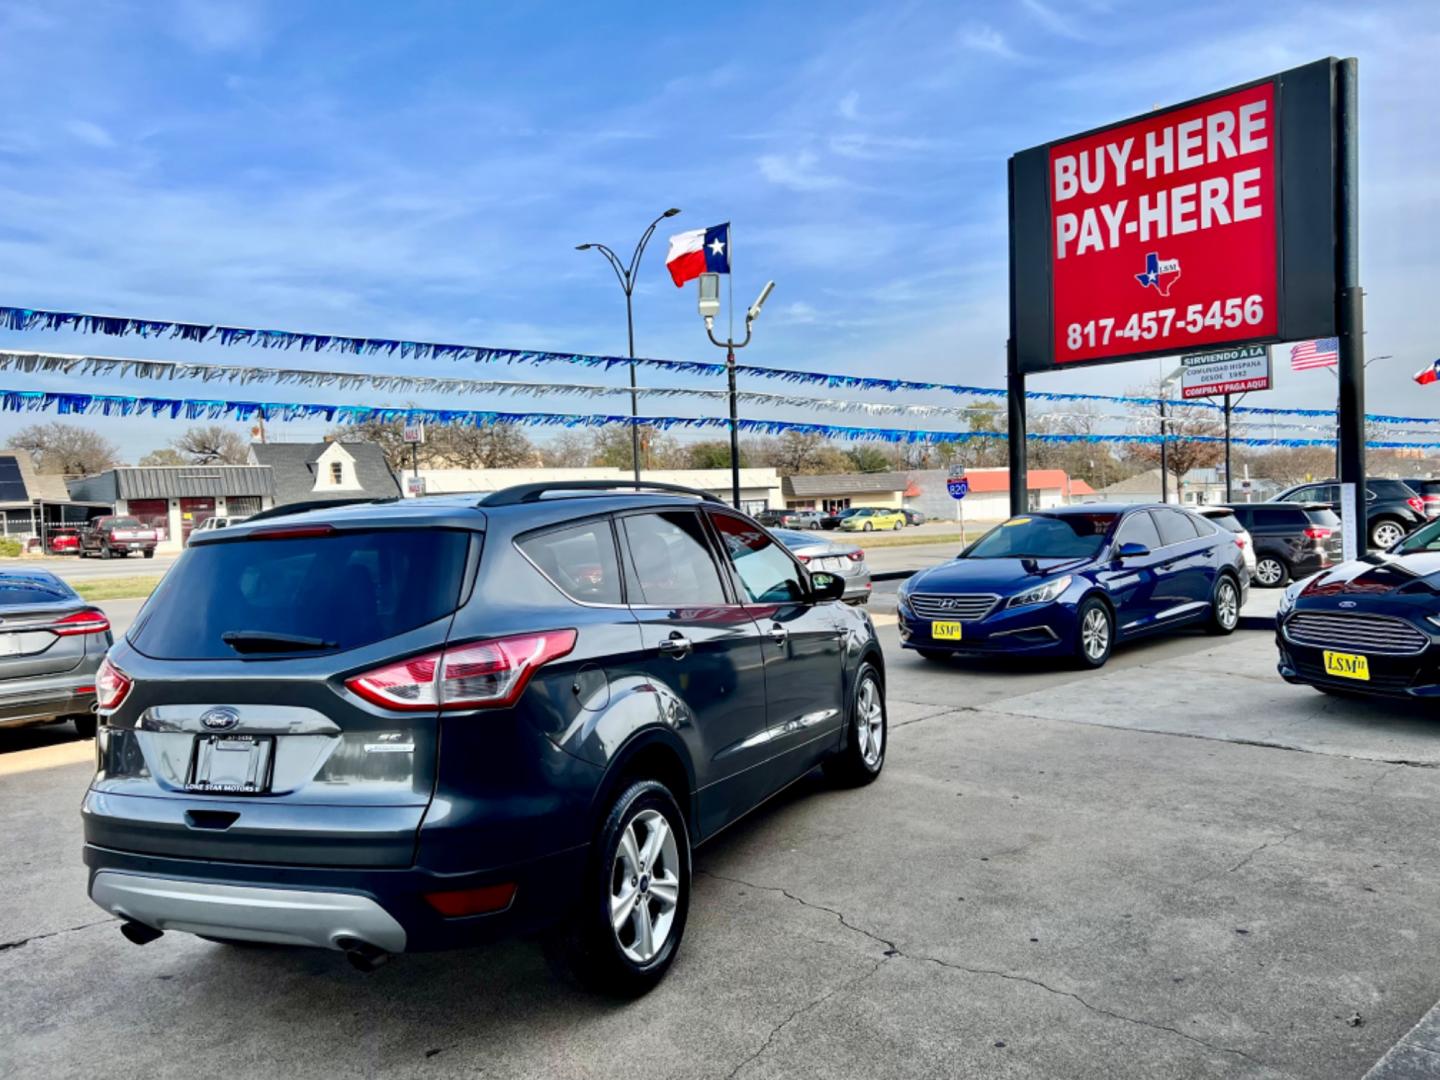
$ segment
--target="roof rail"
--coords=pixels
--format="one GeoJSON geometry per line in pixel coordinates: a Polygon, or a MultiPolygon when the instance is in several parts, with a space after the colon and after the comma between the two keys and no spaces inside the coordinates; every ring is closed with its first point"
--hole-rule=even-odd
{"type": "Polygon", "coordinates": [[[705,501],[724,503],[718,497],[709,492],[680,485],[660,482],[625,480],[575,480],[565,481],[542,482],[512,486],[492,493],[481,500],[478,505],[484,507],[506,506],[537,502],[548,492],[609,492],[618,489],[632,489],[638,492],[651,491],[689,495],[705,501]]]}
{"type": "Polygon", "coordinates": [[[374,504],[396,502],[397,497],[377,498],[366,496],[321,500],[310,500],[294,502],[271,507],[260,511],[247,517],[247,522],[262,520],[302,513],[319,509],[370,503],[374,504]]]}

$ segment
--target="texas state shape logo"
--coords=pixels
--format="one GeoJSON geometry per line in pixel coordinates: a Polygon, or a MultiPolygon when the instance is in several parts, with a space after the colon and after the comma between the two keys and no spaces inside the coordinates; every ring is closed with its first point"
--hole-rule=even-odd
{"type": "Polygon", "coordinates": [[[1180,263],[1178,259],[1161,260],[1158,253],[1152,252],[1146,255],[1146,267],[1144,272],[1135,274],[1136,280],[1144,287],[1153,287],[1163,297],[1168,297],[1174,284],[1181,276],[1180,263]]]}

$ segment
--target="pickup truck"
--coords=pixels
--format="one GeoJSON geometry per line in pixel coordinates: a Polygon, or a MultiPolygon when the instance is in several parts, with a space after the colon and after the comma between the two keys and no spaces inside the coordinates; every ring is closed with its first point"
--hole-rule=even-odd
{"type": "Polygon", "coordinates": [[[102,558],[107,559],[117,556],[123,557],[137,551],[142,552],[144,558],[153,558],[158,538],[156,530],[142,524],[135,517],[106,515],[91,519],[82,530],[79,553],[82,558],[97,554],[102,558]]]}

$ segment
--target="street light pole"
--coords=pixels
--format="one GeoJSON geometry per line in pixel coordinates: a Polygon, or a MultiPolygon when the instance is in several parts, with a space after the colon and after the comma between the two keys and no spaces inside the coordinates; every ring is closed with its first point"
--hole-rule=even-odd
{"type": "MultiPolygon", "coordinates": [[[[745,318],[745,335],[742,341],[735,341],[732,333],[723,341],[714,336],[714,314],[704,314],[704,321],[710,341],[715,345],[726,349],[726,364],[728,384],[732,504],[737,509],[741,509],[739,469],[737,390],[736,383],[736,363],[735,350],[746,347],[751,341],[753,324],[774,286],[773,280],[766,284],[756,301],[747,312],[745,318]]],[[[718,278],[708,275],[702,275],[702,279],[707,277],[712,281],[718,282],[718,278]]],[[[715,296],[718,306],[718,283],[715,296]]],[[[702,313],[705,308],[702,298],[702,313]]]]}
{"type": "Polygon", "coordinates": [[[588,243],[577,245],[576,250],[597,250],[607,259],[615,273],[624,293],[626,302],[630,392],[631,414],[631,435],[633,475],[636,482],[640,481],[641,466],[638,427],[638,394],[636,374],[632,295],[641,258],[646,247],[660,221],[676,215],[681,211],[677,208],[670,208],[650,223],[638,242],[628,265],[624,265],[611,249],[604,244],[588,243]]]}

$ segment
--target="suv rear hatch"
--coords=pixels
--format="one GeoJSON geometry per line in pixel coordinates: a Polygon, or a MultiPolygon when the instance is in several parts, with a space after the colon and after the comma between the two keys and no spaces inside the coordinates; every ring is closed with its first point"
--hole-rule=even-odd
{"type": "Polygon", "coordinates": [[[153,854],[318,865],[400,866],[412,862],[415,835],[435,787],[438,712],[386,710],[354,694],[344,683],[353,676],[442,646],[479,554],[481,533],[463,528],[370,526],[264,526],[196,541],[166,576],[111,659],[130,689],[107,711],[99,770],[88,804],[87,838],[104,846],[153,854]]]}
{"type": "Polygon", "coordinates": [[[1305,506],[1304,512],[1308,522],[1304,530],[1305,537],[1312,542],[1313,549],[1322,554],[1322,565],[1329,563],[1337,563],[1343,560],[1343,536],[1340,517],[1332,510],[1323,506],[1305,506]]]}

